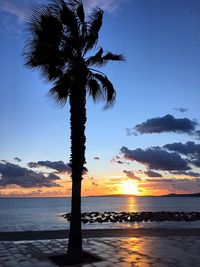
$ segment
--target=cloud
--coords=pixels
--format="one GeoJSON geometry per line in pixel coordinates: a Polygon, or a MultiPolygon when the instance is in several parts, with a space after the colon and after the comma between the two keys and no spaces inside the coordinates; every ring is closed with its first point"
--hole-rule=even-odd
{"type": "Polygon", "coordinates": [[[98,186],[98,184],[94,178],[92,177],[90,177],[91,183],[93,186],[98,186]]]}
{"type": "Polygon", "coordinates": [[[114,157],[110,160],[110,161],[114,163],[120,164],[124,164],[125,162],[124,163],[118,155],[114,157]]]}
{"type": "Polygon", "coordinates": [[[94,181],[92,181],[92,185],[94,186],[98,186],[98,184],[94,181]]]}
{"type": "Polygon", "coordinates": [[[47,187],[60,186],[54,181],[61,180],[59,179],[61,178],[54,174],[49,174],[48,176],[44,176],[44,174],[35,172],[26,168],[21,167],[18,165],[16,165],[8,162],[4,164],[0,164],[0,172],[1,176],[0,181],[0,185],[1,187],[5,187],[9,185],[17,185],[24,188],[39,187],[47,187]]]}
{"type": "Polygon", "coordinates": [[[179,111],[183,113],[189,110],[187,109],[189,108],[185,108],[181,107],[179,108],[174,108],[174,110],[179,111]]]}
{"type": "MultiPolygon", "coordinates": [[[[0,0],[0,10],[4,12],[9,15],[14,16],[20,22],[24,21],[25,15],[28,9],[32,3],[30,0],[0,0]]],[[[120,6],[130,0],[83,0],[83,2],[86,12],[90,11],[94,8],[99,7],[106,11],[110,12],[114,12],[119,9],[120,6]]]]}
{"type": "Polygon", "coordinates": [[[188,192],[192,193],[191,192],[195,193],[194,192],[198,193],[199,192],[200,184],[200,179],[198,178],[194,178],[196,179],[176,179],[174,183],[173,181],[173,188],[177,190],[178,192],[183,191],[188,192]]]}
{"type": "Polygon", "coordinates": [[[116,160],[118,161],[114,161],[119,164],[123,164],[125,163],[119,160],[116,160]]]}
{"type": "Polygon", "coordinates": [[[161,177],[163,176],[159,173],[151,170],[147,170],[149,171],[143,172],[149,177],[161,177]]]}
{"type": "Polygon", "coordinates": [[[200,179],[198,178],[191,179],[187,178],[181,179],[169,178],[165,178],[163,179],[149,179],[144,182],[146,183],[142,183],[142,188],[146,190],[144,191],[151,190],[149,191],[150,193],[152,189],[157,190],[159,195],[161,190],[162,192],[163,190],[163,194],[174,193],[186,193],[184,194],[193,193],[198,193],[200,189],[200,179]]]}
{"type": "Polygon", "coordinates": [[[150,169],[159,170],[187,170],[191,169],[186,160],[182,158],[179,154],[175,152],[171,153],[160,148],[156,147],[149,148],[145,150],[140,149],[130,150],[126,147],[121,147],[121,152],[126,160],[135,161],[136,161],[146,166],[150,169]]]}
{"type": "Polygon", "coordinates": [[[200,177],[200,173],[191,171],[185,172],[187,171],[172,171],[169,173],[176,175],[181,175],[193,177],[200,177]]]}
{"type": "Polygon", "coordinates": [[[198,139],[200,140],[200,130],[196,130],[198,131],[195,131],[194,135],[195,134],[197,138],[198,139]]]}
{"type": "Polygon", "coordinates": [[[198,125],[197,122],[191,120],[187,118],[174,118],[172,115],[168,114],[166,116],[149,119],[141,124],[136,125],[133,129],[134,129],[136,133],[145,134],[159,133],[168,132],[181,133],[194,134],[196,126],[198,125]]]}
{"type": "Polygon", "coordinates": [[[116,178],[111,178],[108,180],[112,183],[111,184],[114,182],[117,182],[118,183],[123,181],[124,179],[123,175],[122,177],[116,178]]]}
{"type": "Polygon", "coordinates": [[[101,159],[99,157],[95,157],[92,159],[99,160],[101,159]]]}
{"type": "Polygon", "coordinates": [[[30,162],[26,164],[29,166],[27,167],[32,168],[38,168],[39,166],[37,162],[30,162]]]}
{"type": "Polygon", "coordinates": [[[16,157],[13,159],[18,162],[21,162],[22,160],[20,158],[16,157]]]}
{"type": "Polygon", "coordinates": [[[69,165],[70,164],[66,164],[62,161],[53,161],[55,162],[49,161],[48,160],[46,161],[30,162],[27,164],[30,168],[33,168],[44,167],[49,168],[55,170],[59,172],[64,172],[71,173],[71,169],[69,165]]]}
{"type": "Polygon", "coordinates": [[[24,19],[25,14],[27,9],[30,4],[30,1],[26,0],[1,0],[0,3],[0,10],[10,15],[15,17],[20,22],[22,22],[24,19]]]}
{"type": "Polygon", "coordinates": [[[119,9],[119,8],[122,4],[127,2],[129,0],[83,0],[83,2],[86,12],[88,12],[92,9],[98,7],[102,9],[111,13],[114,12],[119,9]]]}
{"type": "Polygon", "coordinates": [[[137,135],[136,132],[129,128],[125,128],[126,134],[127,136],[136,135],[137,135]]]}
{"type": "Polygon", "coordinates": [[[27,0],[0,0],[0,32],[12,39],[17,39],[22,34],[23,30],[25,15],[31,3],[31,1],[27,0]]]}
{"type": "Polygon", "coordinates": [[[176,179],[168,178],[164,178],[162,179],[150,179],[146,180],[146,182],[161,183],[167,183],[176,182],[176,179]]]}
{"type": "Polygon", "coordinates": [[[174,188],[181,190],[188,191],[195,191],[196,187],[200,187],[200,178],[190,179],[186,178],[182,179],[168,178],[165,178],[161,179],[149,179],[145,181],[147,182],[151,182],[156,184],[157,183],[167,183],[171,184],[174,188]]]}
{"type": "MultiPolygon", "coordinates": [[[[3,32],[9,36],[9,38],[13,38],[16,39],[22,34],[23,30],[23,24],[25,20],[27,12],[31,7],[32,4],[37,3],[37,1],[29,0],[0,0],[0,32],[3,32]]],[[[116,12],[120,7],[121,5],[130,0],[83,0],[84,5],[86,13],[90,12],[93,8],[99,7],[106,11],[110,13],[116,12]]],[[[48,2],[44,1],[44,5],[48,2]]],[[[41,2],[40,0],[38,3],[41,2]]]]}
{"type": "MultiPolygon", "coordinates": [[[[33,2],[29,0],[0,0],[0,10],[11,16],[15,17],[20,22],[24,21],[25,15],[28,9],[33,2]]],[[[86,13],[97,7],[102,8],[103,10],[111,13],[114,12],[120,8],[120,6],[130,0],[83,0],[83,2],[86,13]]]]}
{"type": "Polygon", "coordinates": [[[175,151],[181,154],[186,155],[191,155],[191,156],[195,154],[199,157],[200,157],[200,144],[197,144],[194,142],[189,141],[184,144],[179,142],[177,143],[167,144],[163,146],[165,148],[171,151],[175,151]]]}
{"type": "Polygon", "coordinates": [[[179,142],[179,143],[166,144],[164,147],[164,148],[169,150],[170,151],[174,151],[183,155],[187,156],[189,159],[190,163],[191,163],[197,167],[200,167],[200,144],[197,144],[193,142],[190,141],[184,144],[179,142]]]}
{"type": "Polygon", "coordinates": [[[128,171],[124,170],[123,171],[127,176],[129,178],[136,181],[141,181],[141,178],[136,176],[135,175],[132,171],[128,171]]]}

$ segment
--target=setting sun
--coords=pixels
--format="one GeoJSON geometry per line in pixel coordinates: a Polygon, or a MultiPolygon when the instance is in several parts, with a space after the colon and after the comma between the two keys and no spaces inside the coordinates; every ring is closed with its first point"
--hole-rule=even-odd
{"type": "Polygon", "coordinates": [[[122,194],[131,194],[135,195],[139,194],[139,192],[136,184],[132,181],[125,181],[120,185],[121,187],[120,189],[122,194]]]}

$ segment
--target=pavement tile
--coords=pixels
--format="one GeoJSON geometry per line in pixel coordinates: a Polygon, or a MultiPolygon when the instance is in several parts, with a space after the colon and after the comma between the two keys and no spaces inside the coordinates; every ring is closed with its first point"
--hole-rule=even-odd
{"type": "MultiPolygon", "coordinates": [[[[131,266],[140,267],[171,267],[169,266],[178,267],[200,267],[200,258],[199,254],[200,242],[200,237],[177,237],[152,237],[118,238],[92,238],[83,240],[83,246],[85,250],[96,254],[105,260],[95,263],[78,265],[81,267],[114,267],[112,266],[127,267],[131,266]]],[[[0,267],[45,267],[56,266],[48,260],[47,256],[64,253],[66,252],[67,244],[67,239],[45,240],[12,242],[6,241],[0,242],[0,267]]]]}

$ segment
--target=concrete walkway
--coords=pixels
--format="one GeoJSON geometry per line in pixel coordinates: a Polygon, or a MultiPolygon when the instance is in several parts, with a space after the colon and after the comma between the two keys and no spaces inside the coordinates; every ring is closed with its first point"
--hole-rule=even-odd
{"type": "MultiPolygon", "coordinates": [[[[176,267],[200,267],[200,236],[143,236],[141,237],[112,237],[90,238],[83,238],[83,244],[84,250],[100,256],[102,261],[90,264],[75,265],[77,266],[90,267],[109,267],[118,266],[123,267],[127,266],[144,267],[152,266],[159,267],[167,266],[176,267]]],[[[51,255],[58,255],[66,252],[67,244],[67,239],[49,239],[45,240],[15,241],[0,241],[0,267],[51,267],[56,265],[50,261],[47,257],[51,255]]]]}
{"type": "MultiPolygon", "coordinates": [[[[83,229],[82,234],[83,238],[88,238],[111,237],[130,237],[153,236],[163,237],[167,236],[200,236],[200,228],[175,228],[161,229],[155,228],[157,229],[146,228],[140,229],[142,228],[128,228],[126,229],[83,229]]],[[[68,238],[69,230],[47,230],[45,231],[33,231],[11,232],[0,232],[0,241],[20,241],[24,240],[53,239],[61,239],[68,238]]]]}

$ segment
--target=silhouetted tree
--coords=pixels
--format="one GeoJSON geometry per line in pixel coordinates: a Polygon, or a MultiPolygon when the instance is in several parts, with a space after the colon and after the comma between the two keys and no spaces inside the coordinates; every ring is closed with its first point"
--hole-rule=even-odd
{"type": "Polygon", "coordinates": [[[86,139],[85,135],[86,113],[86,99],[87,93],[92,97],[94,101],[105,100],[106,103],[105,108],[111,107],[114,103],[116,94],[112,84],[108,79],[106,75],[101,72],[94,69],[94,67],[100,67],[104,65],[109,61],[120,61],[124,60],[123,56],[109,52],[104,53],[101,47],[94,56],[87,56],[87,52],[95,48],[98,40],[98,34],[102,24],[103,12],[101,9],[94,9],[86,20],[82,2],[78,0],[70,0],[66,1],[60,0],[55,0],[46,5],[44,4],[38,4],[31,9],[27,16],[28,36],[24,50],[25,66],[31,69],[39,69],[46,80],[52,83],[52,87],[48,93],[53,97],[57,103],[64,105],[69,97],[70,111],[71,137],[71,152],[70,161],[72,172],[71,176],[72,180],[72,192],[71,217],[68,249],[67,253],[70,261],[74,262],[82,257],[81,213],[81,181],[85,169],[84,164],[86,163],[85,156],[85,145],[86,139]]]}

